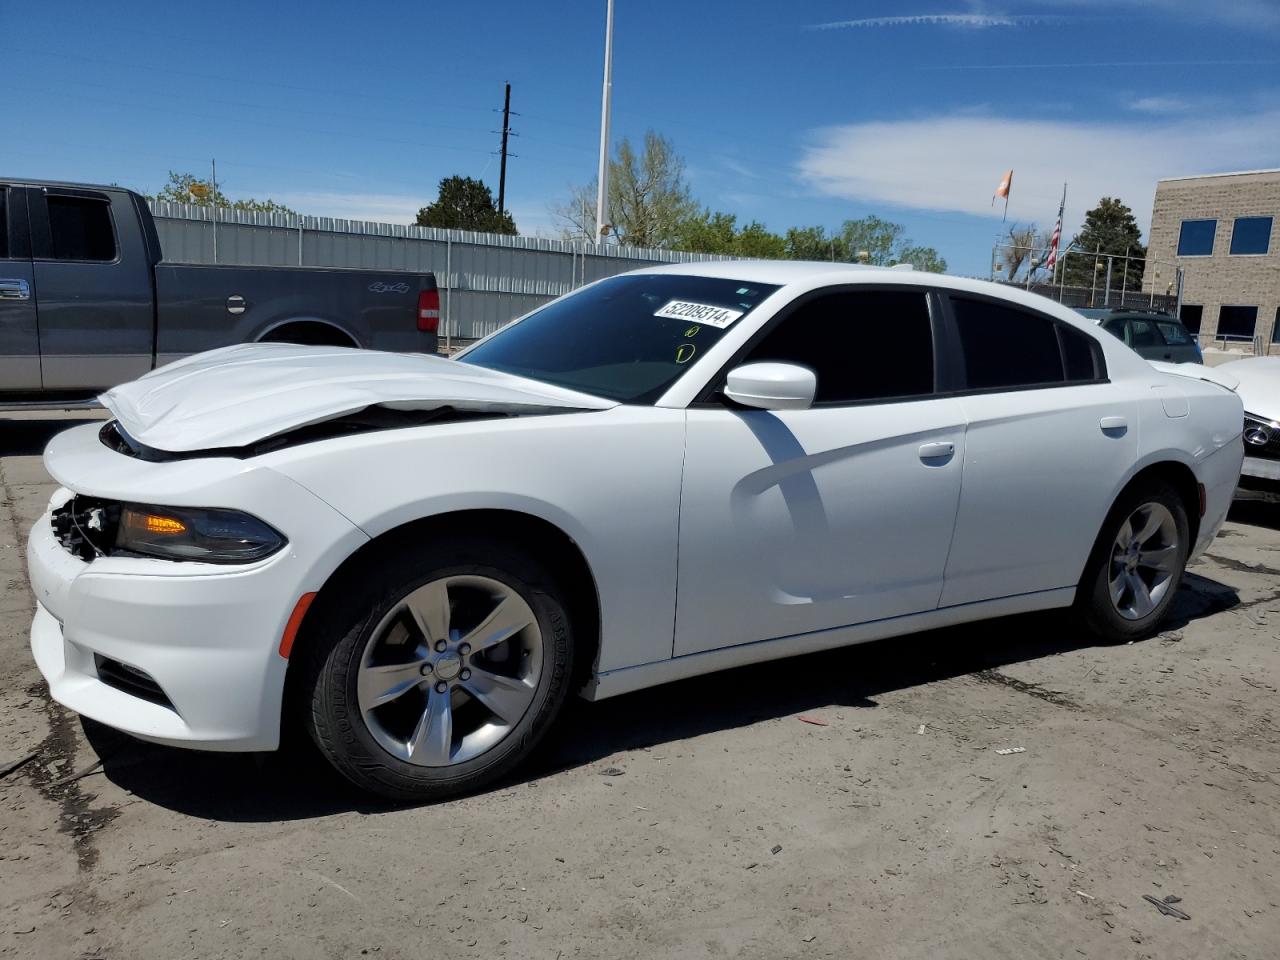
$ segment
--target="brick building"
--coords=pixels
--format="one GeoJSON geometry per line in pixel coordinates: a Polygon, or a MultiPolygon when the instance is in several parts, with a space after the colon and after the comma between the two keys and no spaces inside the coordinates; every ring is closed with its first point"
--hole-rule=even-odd
{"type": "Polygon", "coordinates": [[[1244,348],[1260,336],[1264,352],[1280,353],[1280,169],[1165,179],[1157,183],[1148,246],[1149,261],[1144,278],[1144,290],[1164,293],[1173,279],[1175,266],[1184,270],[1182,318],[1189,328],[1199,333],[1204,344],[1216,340],[1244,348]]]}

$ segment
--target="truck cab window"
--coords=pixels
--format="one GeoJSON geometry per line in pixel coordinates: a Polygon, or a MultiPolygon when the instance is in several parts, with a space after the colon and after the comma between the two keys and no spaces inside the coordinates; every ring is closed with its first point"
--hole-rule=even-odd
{"type": "Polygon", "coordinates": [[[111,261],[116,259],[116,246],[109,202],[102,200],[80,197],[48,195],[47,200],[51,240],[51,254],[53,259],[75,261],[111,261]]]}

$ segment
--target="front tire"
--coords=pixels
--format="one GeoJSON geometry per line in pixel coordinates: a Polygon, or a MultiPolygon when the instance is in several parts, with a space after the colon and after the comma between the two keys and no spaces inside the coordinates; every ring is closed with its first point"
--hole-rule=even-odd
{"type": "Polygon", "coordinates": [[[1109,642],[1127,642],[1153,634],[1171,606],[1184,573],[1190,545],[1190,529],[1185,505],[1173,487],[1160,483],[1137,487],[1122,494],[1104,524],[1077,593],[1076,608],[1088,629],[1109,642]]]}
{"type": "Polygon", "coordinates": [[[397,548],[363,569],[360,581],[340,587],[341,597],[316,606],[317,628],[305,660],[305,721],[316,744],[333,766],[358,786],[394,800],[436,800],[480,789],[500,779],[528,757],[557,716],[570,686],[573,646],[570,622],[555,579],[537,561],[499,541],[452,539],[397,548]]]}

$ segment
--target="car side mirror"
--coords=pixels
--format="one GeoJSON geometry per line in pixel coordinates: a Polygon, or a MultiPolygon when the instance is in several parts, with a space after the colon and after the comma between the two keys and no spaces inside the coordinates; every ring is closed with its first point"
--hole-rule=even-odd
{"type": "Polygon", "coordinates": [[[738,366],[728,373],[724,393],[727,398],[745,406],[768,410],[783,410],[806,409],[812,405],[816,391],[816,375],[812,369],[796,364],[777,362],[755,362],[738,366]]]}

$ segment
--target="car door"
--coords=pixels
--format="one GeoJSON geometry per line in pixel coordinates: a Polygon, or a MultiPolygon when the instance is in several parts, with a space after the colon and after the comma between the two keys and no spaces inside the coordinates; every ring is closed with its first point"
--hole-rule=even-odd
{"type": "Polygon", "coordinates": [[[686,455],[681,500],[675,654],[679,655],[930,610],[937,607],[960,487],[965,421],[960,399],[937,396],[933,323],[938,304],[923,287],[901,289],[833,288],[802,298],[779,314],[731,364],[769,360],[803,364],[817,373],[817,399],[810,409],[777,411],[737,409],[708,392],[687,411],[686,455]]]}
{"type": "Polygon", "coordinates": [[[0,184],[0,392],[37,390],[41,387],[39,344],[34,281],[30,257],[25,190],[0,184]]]}
{"type": "Polygon", "coordinates": [[[1111,502],[1111,497],[1137,457],[1137,404],[1107,378],[1102,346],[1088,333],[1043,314],[981,296],[951,296],[948,322],[963,369],[963,404],[968,423],[964,456],[964,480],[941,601],[942,607],[1075,586],[1111,502]]]}
{"type": "Polygon", "coordinates": [[[28,192],[35,283],[39,298],[40,342],[43,387],[47,390],[97,390],[135,378],[151,368],[154,315],[154,292],[152,267],[128,192],[49,187],[28,192]]]}

